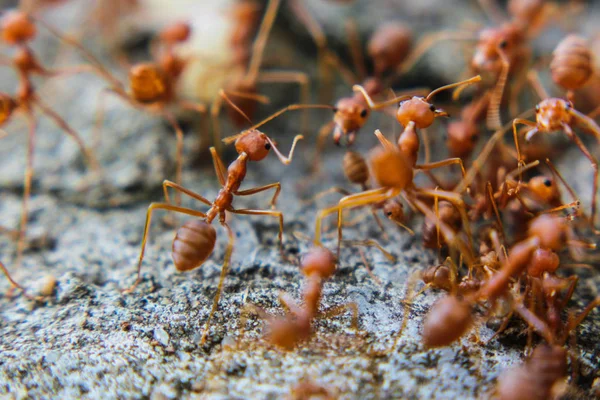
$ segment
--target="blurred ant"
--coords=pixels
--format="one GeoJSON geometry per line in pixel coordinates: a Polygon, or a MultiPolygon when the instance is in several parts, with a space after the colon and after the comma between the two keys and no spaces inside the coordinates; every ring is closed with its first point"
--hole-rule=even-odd
{"type": "Polygon", "coordinates": [[[303,293],[304,303],[302,307],[298,305],[286,294],[280,294],[279,300],[287,310],[286,315],[281,317],[270,317],[262,309],[254,307],[252,309],[268,322],[267,340],[272,344],[286,350],[291,350],[311,337],[313,333],[313,320],[318,317],[325,318],[338,314],[349,308],[353,311],[353,326],[357,327],[357,309],[355,304],[350,303],[325,313],[319,313],[318,309],[321,300],[324,281],[330,278],[336,271],[337,260],[331,251],[323,247],[314,247],[303,257],[300,268],[302,273],[308,278],[303,293]]]}
{"type": "MultiPolygon", "coordinates": [[[[428,347],[437,347],[446,346],[458,339],[468,330],[473,323],[472,310],[477,301],[484,299],[493,304],[500,297],[506,294],[512,279],[519,276],[528,266],[537,248],[543,248],[557,251],[566,246],[570,248],[574,242],[567,219],[549,214],[542,214],[531,221],[526,239],[514,245],[510,250],[507,259],[503,261],[501,267],[495,274],[485,281],[478,291],[462,299],[452,295],[445,297],[433,305],[424,322],[422,336],[423,343],[428,347]]],[[[445,230],[441,232],[446,236],[445,230]]]]}
{"type": "Polygon", "coordinates": [[[518,303],[515,308],[522,318],[544,338],[547,344],[542,344],[536,347],[529,358],[522,364],[507,371],[499,377],[494,393],[499,399],[544,399],[556,397],[557,383],[566,378],[568,363],[567,357],[569,353],[563,346],[572,331],[576,329],[586,316],[596,307],[600,306],[600,297],[596,297],[576,318],[570,314],[566,325],[561,324],[560,328],[553,328],[526,308],[522,303],[518,303]]]}
{"type": "MultiPolygon", "coordinates": [[[[234,233],[226,221],[227,213],[246,215],[260,215],[277,217],[279,222],[279,240],[281,252],[283,252],[283,215],[281,211],[271,210],[235,209],[232,204],[235,196],[248,196],[275,188],[275,192],[271,200],[271,209],[275,206],[281,187],[279,182],[245,190],[239,190],[246,175],[248,161],[261,161],[273,150],[280,161],[286,166],[291,163],[296,143],[304,137],[298,135],[294,138],[288,157],[281,154],[274,142],[265,134],[256,129],[287,111],[306,108],[319,108],[319,106],[305,105],[291,105],[279,111],[257,124],[239,134],[226,139],[226,142],[234,141],[236,150],[240,156],[226,168],[215,148],[210,149],[216,174],[222,188],[213,202],[208,199],[176,183],[167,180],[163,182],[165,203],[152,203],[148,208],[137,269],[137,278],[133,285],[123,291],[127,293],[133,291],[141,281],[141,268],[153,211],[160,209],[198,217],[187,222],[179,228],[173,241],[172,254],[176,270],[187,271],[200,267],[213,251],[216,240],[216,231],[211,224],[218,217],[219,222],[227,231],[228,241],[216,294],[203,334],[201,344],[206,341],[212,317],[217,308],[224,281],[228,271],[234,242],[234,233]],[[205,212],[170,204],[168,189],[169,187],[207,205],[209,209],[205,212]]],[[[240,113],[241,112],[222,91],[221,95],[240,113]]]]}
{"type": "Polygon", "coordinates": [[[336,400],[339,398],[337,390],[333,390],[313,381],[310,377],[303,377],[299,382],[292,387],[290,396],[285,399],[290,400],[312,400],[316,398],[323,400],[336,400]]]}
{"type": "MultiPolygon", "coordinates": [[[[176,107],[205,114],[207,110],[205,105],[178,98],[176,91],[177,84],[188,60],[177,56],[173,50],[175,46],[184,42],[188,39],[191,33],[189,24],[178,22],[164,28],[158,36],[158,52],[154,61],[135,64],[129,68],[128,89],[99,63],[94,57],[88,54],[86,56],[104,78],[112,85],[101,92],[101,96],[107,93],[115,95],[137,109],[163,117],[171,126],[174,130],[176,135],[176,166],[175,183],[182,184],[183,154],[183,132],[172,110],[176,107]]],[[[96,130],[100,129],[103,122],[103,98],[100,99],[97,113],[96,130]]],[[[181,203],[181,195],[176,193],[176,205],[181,203]]]]}
{"type": "Polygon", "coordinates": [[[572,126],[578,125],[583,131],[592,135],[600,141],[600,127],[596,124],[594,120],[576,110],[570,101],[557,98],[550,98],[539,82],[536,74],[533,72],[529,74],[529,78],[542,100],[535,108],[536,114],[536,121],[532,122],[526,119],[520,118],[514,119],[512,124],[513,128],[513,133],[518,159],[519,167],[524,166],[524,159],[520,151],[517,128],[517,124],[523,124],[532,128],[525,135],[525,140],[528,141],[537,133],[543,133],[547,134],[557,131],[563,131],[577,146],[583,154],[590,162],[594,172],[590,222],[591,226],[595,233],[599,232],[595,229],[596,203],[598,187],[598,162],[574,131],[572,126]]]}
{"type": "MultiPolygon", "coordinates": [[[[234,51],[233,73],[227,76],[226,85],[221,89],[229,96],[236,97],[238,107],[252,120],[256,111],[257,102],[262,103],[267,103],[268,99],[258,93],[258,83],[297,83],[300,87],[300,102],[306,105],[309,101],[309,78],[306,73],[295,71],[273,71],[261,72],[260,69],[268,38],[279,8],[280,0],[269,0],[263,18],[252,46],[251,53],[243,49],[254,31],[253,27],[257,14],[252,5],[242,2],[234,6],[239,8],[234,13],[234,20],[236,30],[231,38],[234,51]]],[[[219,116],[222,106],[222,97],[217,96],[213,102],[210,110],[213,123],[213,135],[214,145],[220,154],[221,130],[219,116]]],[[[229,116],[235,126],[240,127],[245,121],[236,113],[231,113],[229,116]]],[[[301,130],[304,134],[308,128],[308,114],[303,113],[301,130]]]]}
{"type": "Polygon", "coordinates": [[[18,74],[19,82],[16,95],[12,96],[6,93],[0,93],[0,125],[5,124],[15,113],[22,113],[28,121],[28,136],[22,210],[17,247],[17,265],[25,248],[25,243],[28,219],[28,204],[31,193],[31,186],[33,175],[35,140],[37,125],[35,114],[36,109],[51,120],[63,131],[75,141],[93,171],[99,171],[99,166],[96,158],[91,150],[87,147],[78,133],[57,113],[43,100],[38,96],[33,80],[34,75],[51,78],[76,73],[93,71],[87,66],[77,66],[56,70],[46,68],[40,63],[29,45],[37,36],[37,22],[42,25],[60,40],[64,42],[64,37],[54,29],[44,22],[21,11],[12,10],[2,13],[0,20],[0,34],[2,41],[11,46],[15,47],[16,51],[11,60],[3,60],[4,64],[12,66],[18,74]]]}

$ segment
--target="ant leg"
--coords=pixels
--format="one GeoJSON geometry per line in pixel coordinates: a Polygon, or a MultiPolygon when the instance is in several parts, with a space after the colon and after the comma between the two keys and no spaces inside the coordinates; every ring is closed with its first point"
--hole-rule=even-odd
{"type": "Polygon", "coordinates": [[[438,197],[442,199],[446,200],[452,203],[458,210],[461,215],[462,220],[464,229],[467,236],[470,247],[472,248],[472,235],[470,226],[470,222],[466,210],[466,206],[460,195],[454,192],[438,190],[422,189],[418,189],[417,192],[418,194],[430,197],[438,197]]]}
{"type": "Polygon", "coordinates": [[[365,254],[362,248],[359,248],[359,252],[361,259],[362,260],[366,270],[373,281],[380,285],[381,281],[374,274],[369,264],[365,254]]]}
{"type": "Polygon", "coordinates": [[[505,331],[509,324],[514,312],[510,311],[506,317],[504,317],[500,326],[496,332],[485,342],[486,345],[491,342],[494,338],[498,336],[503,332],[505,331]]]}
{"type": "Polygon", "coordinates": [[[593,155],[589,151],[585,145],[580,139],[573,131],[569,125],[565,124],[564,123],[563,127],[567,136],[577,145],[585,157],[590,161],[592,168],[594,172],[593,183],[593,187],[591,209],[590,221],[592,229],[597,233],[595,226],[596,206],[598,186],[598,165],[597,161],[593,155]]]}
{"type": "Polygon", "coordinates": [[[450,158],[436,162],[431,163],[427,163],[419,165],[415,165],[414,169],[423,170],[429,170],[438,168],[454,164],[458,164],[461,170],[463,180],[466,174],[466,173],[462,159],[458,157],[450,158]]]}
{"type": "Polygon", "coordinates": [[[193,210],[188,208],[184,208],[165,203],[151,203],[148,208],[142,241],[141,245],[141,249],[138,261],[137,272],[137,277],[135,283],[121,292],[126,293],[130,293],[135,289],[141,280],[141,268],[143,259],[145,252],[145,248],[153,211],[157,209],[161,209],[198,217],[205,218],[207,215],[199,211],[193,210]]]}
{"type": "Polygon", "coordinates": [[[525,119],[519,118],[513,119],[512,125],[513,131],[513,135],[515,146],[517,152],[519,173],[521,182],[522,178],[522,169],[525,165],[525,161],[521,153],[519,144],[518,137],[517,125],[520,124],[528,126],[533,127],[533,130],[531,130],[526,134],[530,137],[537,132],[537,123],[525,119]]]}
{"type": "Polygon", "coordinates": [[[317,174],[320,170],[321,162],[321,156],[323,152],[325,146],[325,142],[327,138],[335,127],[336,125],[333,120],[326,123],[319,129],[315,149],[315,153],[313,159],[311,175],[313,176],[317,174]]]}
{"type": "Polygon", "coordinates": [[[170,199],[168,192],[169,187],[179,192],[181,192],[207,205],[211,206],[213,202],[211,202],[202,196],[176,183],[169,180],[164,180],[162,184],[165,199],[165,203],[171,204],[170,199]]]}
{"type": "Polygon", "coordinates": [[[247,129],[247,131],[255,129],[267,123],[285,113],[289,111],[297,110],[310,109],[334,109],[334,107],[330,105],[324,104],[292,104],[285,107],[274,113],[260,122],[247,129]]]}
{"type": "MultiPolygon", "coordinates": [[[[450,245],[455,246],[466,260],[466,262],[470,269],[475,262],[475,258],[472,253],[472,245],[471,243],[467,246],[459,236],[445,223],[439,219],[438,219],[436,215],[426,204],[415,198],[411,201],[414,205],[426,218],[439,224],[439,228],[446,242],[450,245]]],[[[451,201],[438,191],[436,195],[447,200],[451,201]]],[[[468,237],[469,241],[472,238],[468,237]]],[[[470,229],[469,231],[468,236],[470,233],[470,229]]]]}
{"type": "Polygon", "coordinates": [[[338,193],[344,196],[348,196],[351,195],[351,192],[343,188],[339,187],[332,187],[328,189],[318,193],[309,199],[301,201],[305,205],[311,204],[324,197],[330,194],[334,193],[338,193]]]}
{"type": "Polygon", "coordinates": [[[41,296],[33,296],[29,294],[25,288],[14,280],[10,274],[8,270],[2,262],[0,262],[0,268],[4,274],[11,284],[13,288],[16,288],[22,291],[23,295],[28,299],[36,301],[40,301],[45,297],[41,296]]]}
{"type": "Polygon", "coordinates": [[[346,33],[348,40],[348,46],[354,67],[358,74],[358,80],[362,82],[368,75],[366,68],[366,64],[362,50],[362,45],[360,40],[360,36],[356,20],[351,18],[346,21],[345,26],[346,33]]]}
{"type": "Polygon", "coordinates": [[[577,327],[587,316],[593,309],[599,306],[600,306],[600,297],[596,297],[592,302],[588,304],[584,310],[575,318],[571,321],[569,321],[566,331],[567,332],[569,332],[577,327]]]}
{"type": "Polygon", "coordinates": [[[213,300],[212,307],[205,325],[205,327],[201,338],[200,345],[203,345],[206,341],[212,318],[218,307],[218,304],[222,291],[224,280],[228,272],[229,267],[232,253],[233,249],[234,239],[234,234],[232,230],[228,224],[224,221],[220,223],[226,228],[228,235],[228,242],[226,250],[218,284],[217,291],[213,300]]]}
{"type": "MultiPolygon", "coordinates": [[[[338,212],[338,240],[341,240],[341,217],[343,209],[357,207],[363,205],[372,204],[387,200],[398,195],[398,190],[393,190],[391,191],[387,188],[380,188],[359,193],[342,198],[338,204],[338,205],[321,210],[317,217],[315,227],[314,246],[322,246],[320,241],[322,220],[331,213],[338,212]]],[[[338,243],[338,252],[339,250],[339,241],[338,243]]]]}
{"type": "Polygon", "coordinates": [[[187,110],[201,114],[202,118],[201,128],[199,132],[200,146],[203,146],[204,144],[209,142],[209,130],[207,125],[208,117],[207,119],[208,110],[207,106],[203,104],[190,101],[186,100],[180,100],[176,102],[182,109],[187,110]]]}
{"type": "Polygon", "coordinates": [[[17,246],[16,265],[20,266],[23,253],[25,248],[28,219],[29,202],[31,194],[31,184],[33,176],[33,167],[34,157],[35,139],[37,123],[31,111],[27,111],[27,118],[29,126],[26,159],[26,166],[24,178],[24,189],[23,194],[21,216],[17,246]]]}
{"type": "Polygon", "coordinates": [[[267,215],[277,217],[279,221],[279,231],[278,235],[280,246],[280,250],[283,255],[283,231],[284,225],[283,220],[283,216],[282,212],[278,211],[263,210],[245,209],[228,209],[227,211],[235,214],[250,215],[267,215]]]}
{"type": "MultiPolygon", "coordinates": [[[[300,103],[307,104],[310,102],[310,79],[307,73],[292,71],[270,71],[259,74],[258,79],[259,82],[277,83],[298,83],[300,90],[300,103]]],[[[301,134],[308,134],[308,110],[304,110],[302,114],[301,127],[301,134]]]]}
{"type": "Polygon", "coordinates": [[[489,180],[486,184],[486,189],[488,201],[489,201],[494,213],[498,227],[503,243],[506,237],[505,234],[502,220],[495,200],[491,183],[489,180]]]}
{"type": "Polygon", "coordinates": [[[252,47],[252,56],[248,64],[248,69],[243,79],[244,81],[251,82],[256,82],[256,81],[264,53],[270,31],[276,18],[280,3],[280,0],[269,0],[265,13],[252,47]]]}
{"type": "Polygon", "coordinates": [[[82,139],[76,131],[68,125],[68,123],[53,110],[49,107],[36,96],[34,99],[35,104],[41,109],[42,113],[54,121],[57,126],[62,129],[65,133],[73,138],[86,158],[92,170],[97,172],[101,168],[93,151],[86,147],[82,139]]]}
{"type": "MultiPolygon", "coordinates": [[[[184,137],[183,132],[179,124],[176,119],[171,112],[165,110],[162,114],[167,120],[171,125],[175,131],[176,135],[176,174],[175,181],[178,185],[182,184],[183,157],[183,153],[184,137]]],[[[181,193],[177,192],[176,191],[175,202],[177,206],[181,205],[181,193]]]]}
{"type": "Polygon", "coordinates": [[[220,154],[222,145],[221,142],[221,127],[219,117],[222,106],[223,100],[221,96],[216,96],[211,105],[210,110],[212,125],[213,141],[213,145],[216,150],[217,154],[220,154]]]}
{"type": "Polygon", "coordinates": [[[372,239],[366,239],[364,240],[343,240],[344,244],[351,246],[357,246],[374,247],[381,251],[386,258],[391,262],[396,262],[396,257],[384,249],[376,240],[372,239]]]}
{"type": "Polygon", "coordinates": [[[210,147],[210,150],[216,175],[221,185],[224,186],[226,182],[227,171],[222,160],[221,159],[215,147],[210,147]]]}
{"type": "Polygon", "coordinates": [[[554,336],[548,325],[526,307],[520,303],[515,306],[515,310],[525,321],[528,325],[538,332],[549,344],[554,342],[554,336]]]}
{"type": "Polygon", "coordinates": [[[273,196],[270,202],[271,209],[275,209],[277,200],[281,190],[281,182],[276,182],[274,183],[258,187],[245,190],[239,191],[234,192],[234,195],[241,196],[246,196],[254,194],[265,191],[272,188],[276,188],[273,196]]]}

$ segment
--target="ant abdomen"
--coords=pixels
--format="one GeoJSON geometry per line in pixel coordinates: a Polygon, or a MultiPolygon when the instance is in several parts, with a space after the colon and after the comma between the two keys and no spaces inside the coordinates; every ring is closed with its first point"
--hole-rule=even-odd
{"type": "Polygon", "coordinates": [[[200,266],[211,254],[214,248],[216,240],[216,232],[213,226],[202,220],[198,219],[194,219],[187,222],[179,228],[173,241],[172,248],[172,256],[177,270],[182,271],[186,271],[194,269],[200,266]]]}
{"type": "Polygon", "coordinates": [[[429,268],[423,272],[422,277],[423,282],[437,288],[449,291],[451,288],[450,273],[450,269],[444,265],[432,266],[434,267],[429,268]]]}
{"type": "Polygon", "coordinates": [[[432,307],[424,320],[422,334],[422,341],[426,348],[441,347],[449,345],[464,335],[471,326],[473,322],[471,305],[467,302],[456,297],[450,295],[436,302],[432,307]]]}
{"type": "Polygon", "coordinates": [[[142,63],[133,66],[129,72],[130,87],[131,89],[132,95],[138,102],[154,102],[166,96],[167,90],[166,78],[160,69],[155,65],[151,63],[142,63]]]}
{"type": "Polygon", "coordinates": [[[553,53],[553,57],[550,66],[553,81],[560,86],[568,90],[575,90],[581,88],[590,78],[593,74],[593,58],[592,53],[586,40],[578,35],[568,35],[558,44],[553,53]]]}
{"type": "Polygon", "coordinates": [[[535,250],[529,263],[527,267],[527,271],[530,276],[535,277],[541,277],[544,272],[554,273],[558,269],[560,262],[558,255],[553,251],[547,249],[539,248],[535,250]]]}
{"type": "Polygon", "coordinates": [[[358,184],[364,184],[368,181],[369,177],[369,172],[367,164],[364,158],[358,152],[349,151],[344,155],[343,162],[343,167],[344,173],[348,180],[353,183],[358,184]]]}

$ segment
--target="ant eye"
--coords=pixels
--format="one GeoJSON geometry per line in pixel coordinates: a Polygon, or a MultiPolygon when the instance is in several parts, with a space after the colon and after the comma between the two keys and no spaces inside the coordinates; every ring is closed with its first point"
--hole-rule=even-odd
{"type": "Polygon", "coordinates": [[[390,211],[391,212],[387,212],[387,216],[390,217],[388,216],[392,216],[393,213],[390,211]]]}
{"type": "Polygon", "coordinates": [[[268,141],[266,144],[265,142],[265,148],[266,150],[270,150],[271,149],[271,145],[268,141]]]}
{"type": "Polygon", "coordinates": [[[433,104],[431,105],[430,105],[429,109],[433,112],[437,111],[436,110],[435,106],[433,104]]]}
{"type": "Polygon", "coordinates": [[[550,187],[552,185],[552,181],[549,179],[545,179],[547,180],[544,180],[543,184],[547,187],[550,187]]]}
{"type": "Polygon", "coordinates": [[[333,113],[337,113],[338,112],[338,108],[336,107],[335,107],[331,110],[333,110],[333,113]]]}
{"type": "Polygon", "coordinates": [[[478,136],[474,134],[474,135],[471,136],[471,141],[473,141],[473,142],[477,141],[478,137],[478,136]]]}
{"type": "Polygon", "coordinates": [[[361,117],[364,118],[366,117],[368,112],[367,109],[363,109],[360,114],[361,117]]]}
{"type": "Polygon", "coordinates": [[[502,49],[506,48],[508,44],[509,43],[505,40],[503,40],[499,43],[499,47],[502,49]]]}

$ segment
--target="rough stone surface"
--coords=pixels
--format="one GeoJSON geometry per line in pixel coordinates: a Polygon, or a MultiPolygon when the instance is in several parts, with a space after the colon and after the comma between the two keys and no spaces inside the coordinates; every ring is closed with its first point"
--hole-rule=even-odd
{"type": "MultiPolygon", "coordinates": [[[[98,153],[104,172],[104,184],[98,187],[89,175],[74,143],[49,123],[43,121],[37,134],[35,187],[31,203],[29,235],[33,243],[19,269],[14,269],[14,242],[6,235],[0,236],[0,258],[13,271],[15,278],[36,293],[56,279],[53,296],[45,303],[33,303],[21,295],[0,297],[0,396],[4,398],[208,398],[212,399],[243,398],[284,398],[303,377],[309,377],[346,399],[408,398],[487,398],[502,370],[521,361],[526,340],[521,325],[512,324],[507,333],[487,343],[493,334],[481,314],[475,332],[453,347],[427,351],[420,342],[421,321],[440,293],[428,289],[409,306],[403,303],[412,274],[436,262],[436,253],[423,249],[419,235],[420,217],[413,217],[409,223],[418,231],[415,238],[386,221],[387,241],[370,216],[343,231],[346,239],[376,238],[398,259],[391,263],[376,250],[366,252],[375,280],[368,272],[356,246],[343,247],[338,273],[325,286],[322,310],[355,302],[359,312],[359,330],[353,330],[350,312],[316,322],[317,337],[288,353],[269,347],[262,339],[263,321],[250,315],[243,324],[242,312],[249,303],[263,308],[269,313],[283,313],[277,296],[284,291],[298,299],[304,282],[295,262],[310,246],[303,236],[312,237],[316,210],[334,202],[335,196],[307,205],[300,200],[334,185],[347,185],[340,167],[344,151],[331,145],[327,148],[323,174],[310,187],[310,193],[297,188],[311,162],[314,132],[301,143],[292,165],[284,168],[272,154],[260,164],[250,163],[243,189],[280,180],[283,188],[278,205],[285,215],[284,252],[292,261],[283,261],[277,248],[277,221],[271,217],[232,216],[230,221],[236,237],[232,263],[206,345],[199,344],[218,281],[226,243],[226,233],[220,226],[214,253],[202,267],[187,273],[175,272],[170,253],[174,230],[158,212],[153,220],[140,285],[131,295],[119,291],[133,283],[147,206],[151,201],[161,201],[160,183],[173,175],[174,137],[166,125],[113,101],[110,105],[98,153]],[[404,318],[408,318],[402,335],[395,341],[404,318]]],[[[13,230],[19,223],[25,132],[16,122],[5,127],[10,136],[0,140],[0,225],[13,230]]],[[[67,78],[64,85],[46,87],[46,99],[60,99],[56,107],[90,142],[100,80],[67,78]]],[[[572,398],[592,398],[591,383],[598,378],[600,314],[596,309],[579,329],[580,379],[568,389],[572,398]]],[[[199,139],[193,129],[187,129],[184,185],[212,200],[219,188],[208,158],[195,154],[199,139]]],[[[581,191],[582,198],[589,198],[590,167],[576,151],[568,151],[560,161],[561,170],[581,191]]],[[[567,269],[564,274],[577,272],[581,279],[573,305],[579,307],[598,295],[600,275],[593,269],[567,269]]],[[[298,116],[290,115],[263,127],[286,151],[298,129],[298,116]]],[[[390,120],[375,115],[361,133],[354,148],[365,151],[374,145],[373,129],[398,130],[390,120]]],[[[268,209],[269,194],[235,199],[236,207],[268,209]]],[[[311,113],[311,132],[331,115],[317,110],[311,113]]],[[[430,132],[434,148],[442,147],[441,122],[430,132]]],[[[324,245],[334,249],[333,229],[329,226],[324,245]]],[[[275,98],[273,108],[291,102],[285,95],[275,98]]],[[[14,80],[6,78],[1,87],[13,91],[14,80]]],[[[9,283],[0,278],[0,293],[8,293],[9,283]]],[[[234,156],[230,151],[224,161],[231,162],[234,156]]],[[[197,207],[189,198],[184,204],[197,207]]]]}

